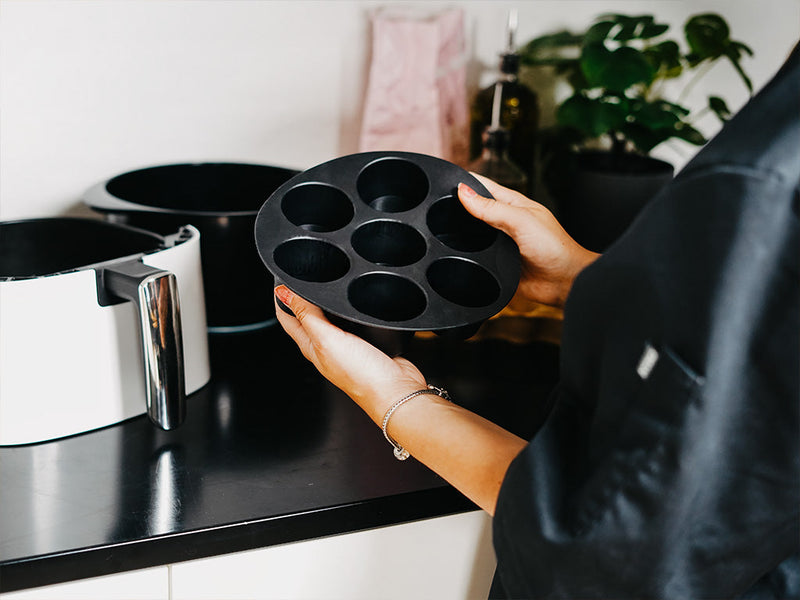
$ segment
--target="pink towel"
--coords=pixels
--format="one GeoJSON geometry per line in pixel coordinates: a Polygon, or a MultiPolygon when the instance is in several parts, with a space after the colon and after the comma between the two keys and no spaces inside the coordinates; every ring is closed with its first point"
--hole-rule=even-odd
{"type": "Polygon", "coordinates": [[[372,14],[373,48],[359,147],[361,151],[386,150],[418,152],[435,156],[463,165],[468,159],[468,109],[466,85],[463,13],[462,9],[449,9],[428,19],[384,11],[372,14]]]}

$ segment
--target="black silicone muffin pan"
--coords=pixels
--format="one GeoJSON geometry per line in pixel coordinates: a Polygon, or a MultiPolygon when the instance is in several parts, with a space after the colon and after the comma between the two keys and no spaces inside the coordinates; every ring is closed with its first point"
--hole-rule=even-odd
{"type": "Polygon", "coordinates": [[[511,238],[470,215],[457,199],[457,186],[462,181],[486,197],[490,195],[477,179],[456,165],[431,156],[401,152],[368,152],[341,157],[304,171],[280,186],[259,210],[255,226],[256,245],[261,258],[275,279],[328,313],[353,324],[393,331],[430,331],[464,337],[472,334],[484,321],[501,310],[514,294],[519,280],[520,260],[518,248],[511,238]]]}

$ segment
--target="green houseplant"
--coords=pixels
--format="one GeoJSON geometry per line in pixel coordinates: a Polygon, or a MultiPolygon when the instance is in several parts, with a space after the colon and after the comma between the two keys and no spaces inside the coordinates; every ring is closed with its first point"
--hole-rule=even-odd
{"type": "MultiPolygon", "coordinates": [[[[580,209],[596,230],[607,220],[613,231],[590,244],[601,249],[621,233],[642,206],[672,175],[672,166],[648,156],[652,149],[667,140],[677,138],[695,145],[703,145],[708,140],[691,123],[697,116],[679,102],[666,99],[663,95],[668,80],[688,78],[688,88],[695,84],[708,68],[721,59],[729,61],[751,94],[752,84],[742,65],[742,58],[753,53],[744,43],[732,40],[727,22],[716,13],[691,16],[684,25],[682,45],[667,36],[670,27],[649,15],[606,14],[600,16],[582,33],[560,31],[532,39],[520,49],[521,62],[528,67],[549,66],[572,87],[572,94],[556,107],[556,125],[541,133],[541,157],[544,180],[568,222],[571,208],[580,209]],[[606,180],[578,190],[582,170],[623,175],[622,191],[629,195],[637,191],[642,198],[622,197],[606,180]],[[585,196],[595,194],[600,187],[614,195],[609,202],[622,204],[618,216],[608,202],[585,196]],[[590,215],[590,206],[570,207],[564,198],[571,194],[579,202],[595,202],[600,215],[590,215]],[[654,170],[654,179],[646,179],[650,170],[654,170]],[[587,152],[592,147],[602,151],[587,152]]],[[[720,96],[711,95],[703,112],[711,111],[724,121],[731,115],[726,103],[720,96]]]]}

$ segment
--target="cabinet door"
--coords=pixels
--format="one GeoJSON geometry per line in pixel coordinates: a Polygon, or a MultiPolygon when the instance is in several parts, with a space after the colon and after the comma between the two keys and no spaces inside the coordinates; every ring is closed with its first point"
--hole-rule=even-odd
{"type": "Polygon", "coordinates": [[[15,592],[0,594],[0,600],[169,600],[169,567],[164,566],[136,571],[46,586],[15,592]]]}
{"type": "Polygon", "coordinates": [[[379,600],[467,599],[487,597],[495,567],[495,560],[491,544],[491,519],[485,512],[477,511],[382,528],[181,563],[172,566],[172,600],[308,599],[379,600]]]}

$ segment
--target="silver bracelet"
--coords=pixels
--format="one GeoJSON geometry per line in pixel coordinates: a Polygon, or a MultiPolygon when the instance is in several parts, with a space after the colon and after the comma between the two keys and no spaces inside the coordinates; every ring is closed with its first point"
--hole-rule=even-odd
{"type": "Polygon", "coordinates": [[[402,405],[406,402],[420,395],[429,394],[440,396],[446,400],[451,400],[448,392],[444,389],[428,384],[427,388],[416,391],[411,393],[397,401],[388,409],[384,415],[381,428],[385,438],[394,447],[394,456],[399,460],[405,460],[410,456],[408,451],[406,450],[393,439],[389,435],[387,431],[387,425],[393,413],[402,405]]]}

